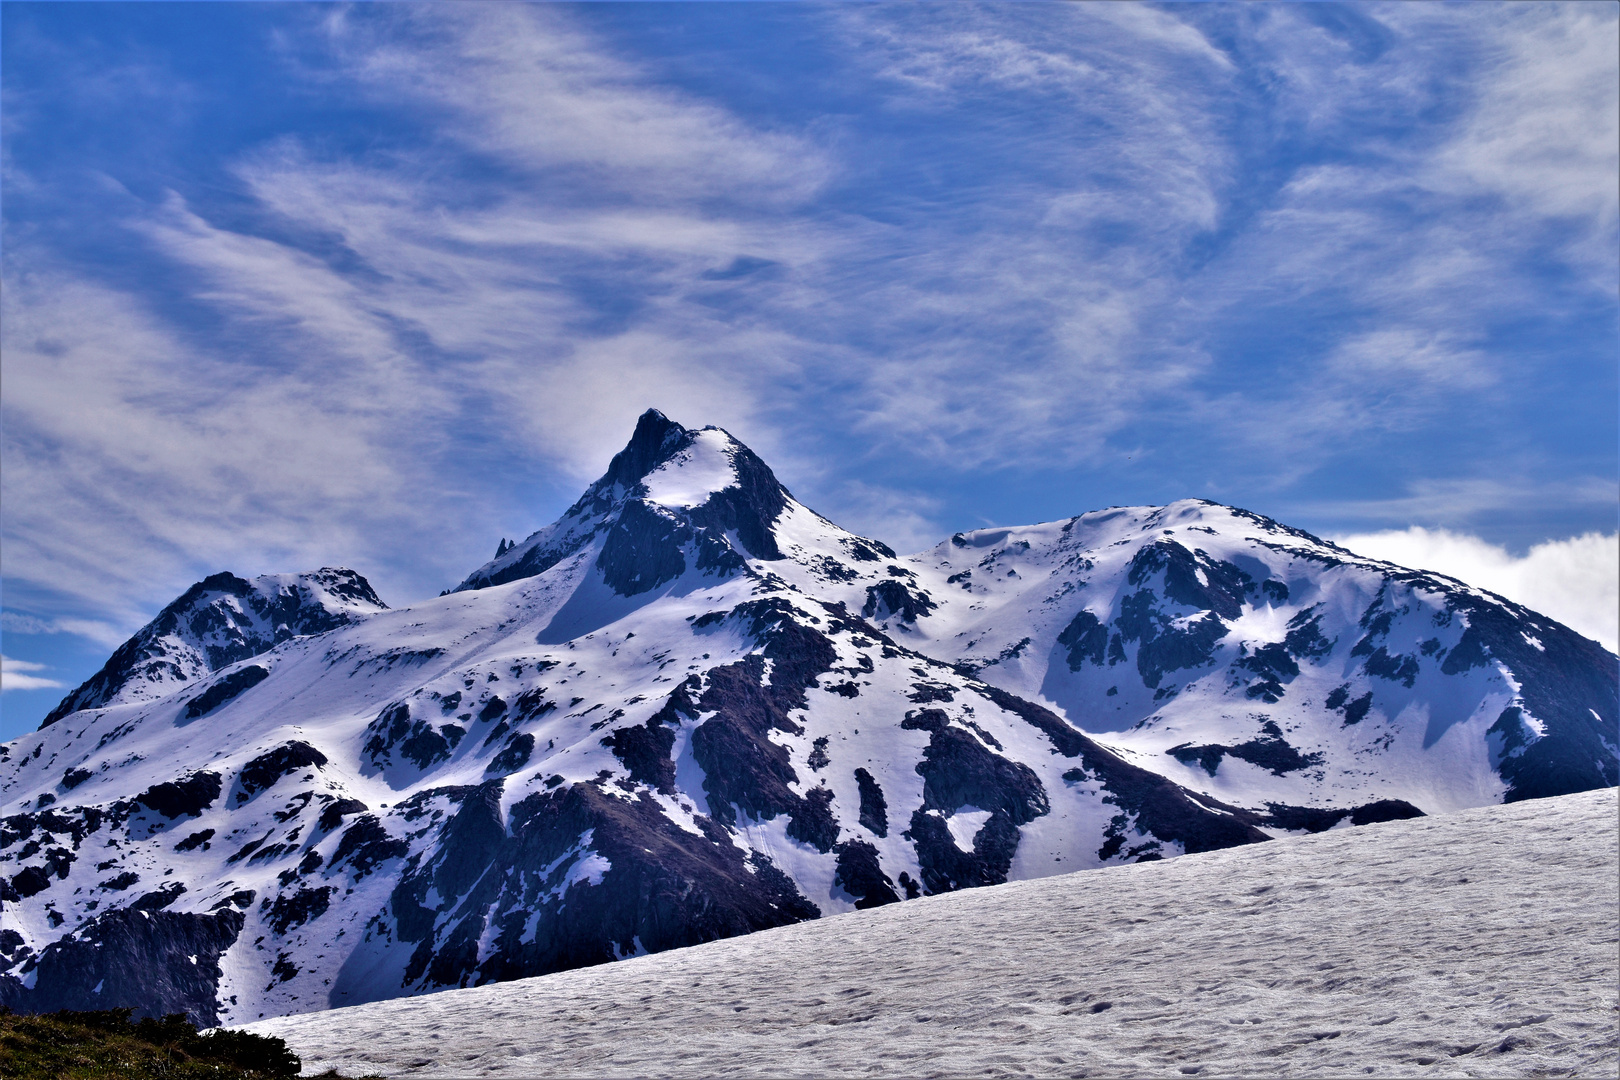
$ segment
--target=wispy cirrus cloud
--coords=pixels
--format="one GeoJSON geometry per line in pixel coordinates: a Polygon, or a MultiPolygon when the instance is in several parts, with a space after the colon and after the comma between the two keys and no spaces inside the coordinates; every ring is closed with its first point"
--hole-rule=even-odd
{"type": "Polygon", "coordinates": [[[10,610],[0,611],[0,632],[34,635],[50,635],[67,634],[85,638],[104,648],[112,649],[123,643],[129,635],[115,626],[94,620],[66,618],[44,619],[10,610]]]}
{"type": "Polygon", "coordinates": [[[639,202],[677,202],[721,196],[752,201],[803,200],[825,180],[832,163],[801,135],[753,128],[725,108],[659,83],[643,65],[603,48],[603,42],[567,16],[543,6],[487,5],[400,8],[360,18],[339,10],[323,20],[338,80],[355,81],[391,104],[403,99],[435,109],[444,122],[439,134],[532,171],[575,169],[587,171],[600,196],[628,196],[639,202]]]}
{"type": "Polygon", "coordinates": [[[10,657],[0,656],[0,691],[53,689],[63,687],[63,683],[34,673],[47,670],[47,665],[15,659],[10,657]]]}
{"type": "Polygon", "coordinates": [[[43,583],[126,626],[148,607],[153,587],[171,590],[174,576],[250,563],[255,569],[302,568],[367,553],[363,533],[401,520],[407,479],[389,459],[389,418],[366,415],[366,387],[338,387],[314,363],[300,370],[264,370],[194,348],[124,294],[44,271],[29,270],[9,280],[6,289],[6,575],[17,584],[43,583]]]}
{"type": "Polygon", "coordinates": [[[1509,216],[1524,223],[1568,229],[1566,257],[1592,275],[1595,288],[1615,288],[1614,245],[1620,212],[1614,192],[1620,185],[1620,83],[1615,78],[1615,12],[1603,5],[1503,5],[1487,11],[1492,28],[1477,75],[1480,91],[1462,126],[1435,156],[1426,179],[1439,188],[1463,194],[1484,194],[1502,199],[1509,216]]]}
{"type": "Polygon", "coordinates": [[[418,160],[363,161],[312,152],[295,137],[279,138],[231,165],[258,215],[227,224],[174,191],[144,208],[124,190],[124,224],[182,276],[182,304],[207,313],[212,341],[175,319],[175,304],[85,279],[38,245],[12,243],[7,260],[6,370],[8,578],[44,584],[87,608],[116,611],[121,624],[190,575],[227,565],[248,572],[351,560],[411,596],[458,572],[455,551],[491,523],[456,507],[501,485],[476,473],[477,463],[529,456],[564,467],[563,486],[599,471],[641,409],[655,403],[692,420],[743,423],[788,361],[780,330],[728,327],[703,306],[669,304],[669,290],[721,292],[728,286],[704,279],[747,256],[775,265],[803,243],[791,230],[760,228],[693,204],[671,179],[700,188],[723,173],[738,196],[757,192],[769,172],[815,170],[800,140],[751,132],[712,105],[648,84],[539,9],[443,10],[346,31],[337,19],[325,28],[347,64],[346,77],[370,92],[388,82],[441,109],[445,133],[537,173],[560,166],[602,171],[636,199],[549,199],[522,185],[486,183],[469,203],[463,175],[436,175],[418,160]],[[526,142],[508,114],[519,101],[565,114],[564,130],[526,142]],[[435,521],[448,564],[421,559],[423,530],[403,524],[410,517],[435,521]]]}

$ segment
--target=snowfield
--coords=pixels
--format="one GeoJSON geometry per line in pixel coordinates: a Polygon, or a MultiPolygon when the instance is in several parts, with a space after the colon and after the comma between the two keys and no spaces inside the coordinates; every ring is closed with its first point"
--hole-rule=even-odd
{"type": "Polygon", "coordinates": [[[1620,1045],[1617,949],[1620,910],[1616,790],[1609,789],[1326,832],[1219,851],[937,895],[611,964],[500,984],[264,1021],[247,1029],[283,1037],[303,1057],[306,1075],[328,1069],[421,1077],[814,1075],[1255,1076],[1615,1076],[1620,1045]]]}

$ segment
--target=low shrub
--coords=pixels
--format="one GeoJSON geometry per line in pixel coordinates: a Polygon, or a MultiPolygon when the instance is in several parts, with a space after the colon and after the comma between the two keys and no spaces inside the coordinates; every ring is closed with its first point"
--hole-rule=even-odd
{"type": "MultiPolygon", "coordinates": [[[[0,1006],[0,1080],[277,1080],[299,1076],[302,1063],[282,1039],[233,1030],[217,1029],[201,1032],[181,1014],[131,1021],[132,1008],[30,1015],[16,1014],[0,1006]]],[[[328,1080],[343,1080],[335,1073],[327,1073],[328,1080]]]]}

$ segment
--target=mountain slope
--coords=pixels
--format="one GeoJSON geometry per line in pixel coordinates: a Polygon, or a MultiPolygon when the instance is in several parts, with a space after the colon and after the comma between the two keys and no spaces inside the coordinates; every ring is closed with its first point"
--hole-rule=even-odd
{"type": "MultiPolygon", "coordinates": [[[[1260,842],[1274,835],[1397,818],[1512,796],[1614,782],[1614,658],[1545,619],[1459,585],[1363,561],[1244,512],[1194,503],[958,537],[907,560],[800,505],[754,454],[720,429],[690,430],[650,411],[607,471],[562,518],[473,572],[454,592],[396,611],[369,597],[251,655],[228,656],[171,691],[126,679],[91,708],[76,690],[50,725],[0,748],[0,1002],[22,1010],[119,1004],[231,1022],[557,971],[954,889],[1260,842]],[[1459,716],[1431,740],[1424,725],[1443,706],[1459,716]],[[1426,618],[1437,648],[1408,643],[1426,618]],[[1521,630],[1543,644],[1512,651],[1521,630]]],[[[227,591],[194,589],[165,611],[213,610],[227,591]]]]}
{"type": "Polygon", "coordinates": [[[1252,808],[1268,802],[1343,806],[1377,797],[1397,797],[1434,811],[1615,785],[1617,778],[1617,665],[1614,655],[1551,619],[1450,578],[1364,559],[1325,541],[1241,510],[1189,499],[1166,507],[1115,508],[1048,525],[964,533],[905,561],[920,610],[892,621],[909,645],[962,666],[1010,692],[1053,703],[1072,721],[1182,785],[1252,808]]]}
{"type": "Polygon", "coordinates": [[[161,611],[155,619],[116,650],[102,669],[70,694],[45,718],[42,728],[74,712],[123,702],[161,698],[235,662],[261,654],[292,637],[322,633],[386,608],[363,577],[345,568],[325,568],[309,574],[267,575],[247,580],[222,572],[197,583],[161,611]]]}
{"type": "Polygon", "coordinates": [[[1186,1076],[1599,1076],[1612,1074],[1616,1049],[1614,965],[1617,916],[1616,804],[1613,792],[1592,792],[1539,803],[1489,807],[1139,866],[1049,877],[798,925],[596,970],[258,1023],[252,1030],[285,1038],[310,1068],[432,1077],[572,1075],[754,1076],[987,1075],[1186,1076]]]}

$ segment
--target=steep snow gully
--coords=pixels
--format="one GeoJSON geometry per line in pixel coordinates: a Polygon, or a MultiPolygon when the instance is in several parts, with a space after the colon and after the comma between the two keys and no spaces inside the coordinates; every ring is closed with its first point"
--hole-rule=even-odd
{"type": "Polygon", "coordinates": [[[326,1068],[412,1077],[653,1076],[966,1076],[1613,1077],[1617,1058],[1617,802],[1611,790],[1306,836],[1160,862],[1011,883],[790,926],[597,969],[257,1023],[249,1029],[284,1037],[313,1071],[326,1068]]]}
{"type": "Polygon", "coordinates": [[[442,596],[392,610],[350,569],[247,578],[217,573],[183,593],[31,733],[0,746],[0,1004],[24,1011],[122,1006],[233,1024],[580,968],[962,890],[1183,856],[1509,803],[1611,787],[1620,779],[1620,659],[1542,615],[1449,578],[1375,562],[1250,512],[1201,501],[1102,510],[1055,523],[964,532],[910,557],[842,529],[800,504],[755,454],[719,428],[689,429],[650,410],[605,473],[558,521],[511,545],[442,596]]]}

